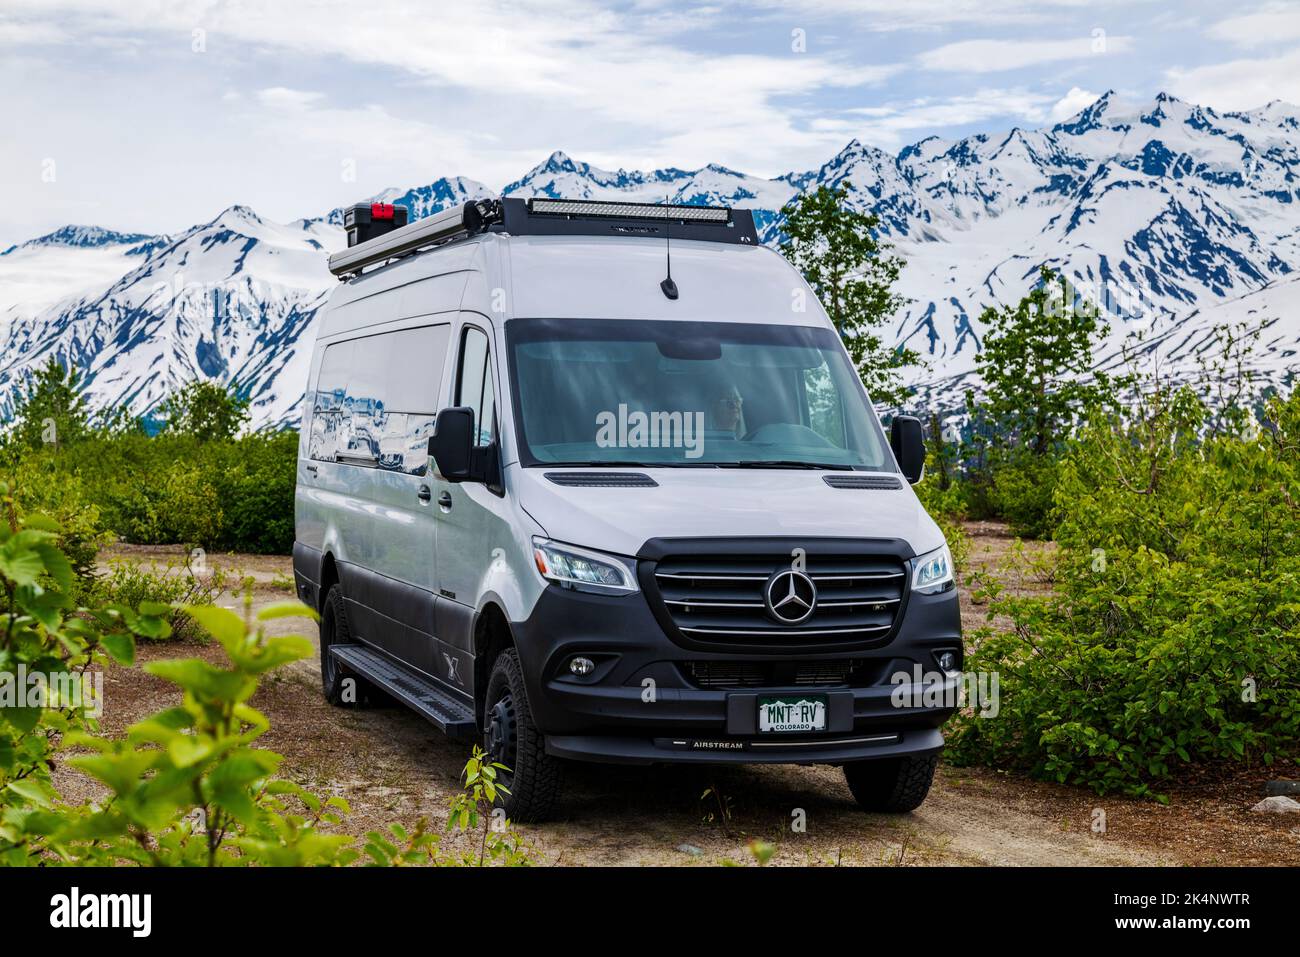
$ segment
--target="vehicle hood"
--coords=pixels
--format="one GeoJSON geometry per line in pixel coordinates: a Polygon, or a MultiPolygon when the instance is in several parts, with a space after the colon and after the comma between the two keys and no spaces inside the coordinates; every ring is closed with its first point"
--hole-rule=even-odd
{"type": "Polygon", "coordinates": [[[642,468],[618,470],[648,475],[658,483],[658,487],[567,487],[546,480],[544,473],[570,470],[512,467],[511,479],[520,504],[551,539],[627,556],[635,556],[646,541],[656,538],[721,537],[793,537],[894,538],[905,540],[918,555],[942,545],[944,537],[906,482],[897,490],[831,488],[822,479],[826,471],[782,470],[642,468]]]}

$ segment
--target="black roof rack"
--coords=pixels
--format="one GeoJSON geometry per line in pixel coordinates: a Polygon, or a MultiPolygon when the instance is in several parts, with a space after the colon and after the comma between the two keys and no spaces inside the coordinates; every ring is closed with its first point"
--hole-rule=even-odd
{"type": "Polygon", "coordinates": [[[360,273],[365,267],[410,254],[424,248],[487,231],[502,232],[510,235],[633,236],[728,243],[757,246],[758,241],[751,210],[722,207],[537,198],[527,199],[480,200],[453,207],[352,246],[329,257],[329,271],[342,280],[360,273]]]}

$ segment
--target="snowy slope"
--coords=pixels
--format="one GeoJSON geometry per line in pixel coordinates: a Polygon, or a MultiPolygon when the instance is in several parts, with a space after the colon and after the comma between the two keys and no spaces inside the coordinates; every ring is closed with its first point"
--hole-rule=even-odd
{"type": "MultiPolygon", "coordinates": [[[[319,222],[282,225],[267,222],[245,207],[236,206],[172,239],[106,288],[59,301],[30,318],[18,319],[0,332],[0,388],[23,379],[34,366],[54,357],[81,370],[94,407],[125,407],[141,415],[177,386],[198,376],[246,385],[257,422],[280,422],[292,415],[306,370],[298,351],[309,348],[310,337],[303,337],[327,288],[324,256],[342,244],[342,230],[319,222]],[[282,390],[278,383],[296,383],[282,390]]],[[[6,390],[0,411],[7,412],[13,391],[6,390]]]]}
{"type": "MultiPolygon", "coordinates": [[[[697,170],[606,171],[557,152],[504,189],[505,195],[722,204],[754,209],[763,241],[780,242],[780,207],[806,189],[849,183],[854,207],[878,214],[883,235],[906,261],[898,288],[907,300],[894,321],[894,337],[921,351],[929,366],[914,373],[918,403],[955,403],[968,385],[983,331],[980,316],[986,306],[1015,302],[1032,287],[1042,263],[1061,269],[1110,316],[1113,333],[1096,358],[1100,366],[1114,366],[1126,336],[1141,331],[1145,356],[1167,368],[1183,369],[1212,343],[1214,327],[1225,322],[1263,328],[1257,368],[1273,382],[1287,382],[1300,340],[1300,109],[1279,102],[1241,113],[1219,113],[1162,95],[1147,103],[1127,104],[1109,93],[1077,115],[1050,128],[980,134],[953,141],[931,137],[891,154],[854,140],[819,168],[766,179],[712,164],[697,170]]],[[[9,413],[14,387],[51,354],[82,368],[94,406],[119,405],[144,413],[177,384],[201,376],[233,384],[253,397],[256,425],[293,422],[304,385],[315,311],[334,283],[325,268],[326,253],[343,245],[340,209],[286,224],[269,223],[247,208],[236,207],[175,237],[125,236],[92,227],[71,227],[0,253],[0,420],[9,413]]],[[[414,219],[491,192],[475,180],[452,177],[410,189],[390,189],[371,199],[407,205],[414,219]]]]}
{"type": "Polygon", "coordinates": [[[12,246],[0,253],[0,328],[18,318],[32,316],[60,300],[84,291],[101,289],[150,254],[166,237],[135,233],[123,233],[98,227],[69,225],[46,235],[12,246]]]}

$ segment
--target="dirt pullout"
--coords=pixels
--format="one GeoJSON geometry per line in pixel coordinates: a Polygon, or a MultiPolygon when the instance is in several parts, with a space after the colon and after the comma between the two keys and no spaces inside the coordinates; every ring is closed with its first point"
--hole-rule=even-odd
{"type": "MultiPolygon", "coordinates": [[[[548,824],[521,828],[540,864],[690,865],[752,860],[746,846],[754,838],[775,844],[774,864],[875,865],[962,864],[1020,865],[1213,864],[1287,864],[1300,857],[1300,829],[1284,815],[1250,815],[1266,774],[1246,775],[1171,794],[1171,805],[1096,795],[990,769],[941,766],[930,796],[918,811],[900,816],[865,814],[857,809],[838,769],[825,767],[749,766],[710,768],[571,765],[558,817],[548,824]],[[1098,810],[1105,812],[1105,833],[1093,833],[1098,810]]],[[[269,716],[273,726],[261,744],[286,756],[280,773],[323,794],[340,794],[352,804],[347,830],[359,835],[397,821],[409,827],[425,816],[441,828],[470,747],[447,740],[414,714],[396,706],[362,710],[330,707],[321,697],[318,660],[306,660],[268,678],[251,703],[269,716]]],[[[105,730],[114,732],[162,707],[179,702],[179,692],[137,668],[113,668],[106,677],[105,730]]],[[[288,558],[208,555],[208,560],[255,571],[254,608],[288,597],[280,584],[289,573],[288,558]]],[[[987,523],[972,527],[972,564],[997,565],[1014,545],[1004,529],[987,523]]],[[[217,644],[142,644],[138,661],[196,655],[220,663],[224,655],[217,644]]],[[[985,623],[985,611],[963,590],[963,616],[968,630],[985,623]]],[[[278,619],[270,623],[276,633],[316,633],[306,620],[278,619]]],[[[68,797],[89,791],[85,781],[63,770],[58,777],[68,797]]],[[[138,555],[116,553],[148,562],[171,553],[142,549],[138,555]]],[[[1018,585],[1027,591],[1048,586],[1028,579],[1018,585]]],[[[228,595],[222,603],[239,608],[239,598],[228,595]]]]}

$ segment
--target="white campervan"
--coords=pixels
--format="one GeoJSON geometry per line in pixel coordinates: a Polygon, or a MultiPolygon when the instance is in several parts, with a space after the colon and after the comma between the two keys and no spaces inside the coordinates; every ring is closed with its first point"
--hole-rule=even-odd
{"type": "Polygon", "coordinates": [[[563,762],[765,762],[840,765],[863,808],[899,811],[918,807],[929,789],[963,661],[951,557],[941,534],[908,485],[920,479],[924,451],[918,420],[896,416],[888,439],[834,328],[797,271],[759,242],[748,210],[509,198],[468,204],[411,224],[390,206],[349,211],[350,247],[329,259],[341,282],[322,311],[303,415],[296,498],[295,576],[299,595],[321,612],[321,666],[325,694],[338,704],[362,704],[381,691],[414,709],[450,735],[478,740],[504,766],[511,818],[544,817],[558,794],[563,762]],[[920,694],[920,676],[936,676],[943,693],[920,694]]]}

